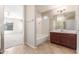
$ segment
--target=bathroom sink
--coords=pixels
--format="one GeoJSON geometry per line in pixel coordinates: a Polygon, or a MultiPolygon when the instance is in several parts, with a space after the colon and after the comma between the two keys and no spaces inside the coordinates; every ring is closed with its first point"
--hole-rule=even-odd
{"type": "Polygon", "coordinates": [[[74,30],[64,30],[61,32],[66,33],[71,33],[76,34],[76,31],[74,30]]]}

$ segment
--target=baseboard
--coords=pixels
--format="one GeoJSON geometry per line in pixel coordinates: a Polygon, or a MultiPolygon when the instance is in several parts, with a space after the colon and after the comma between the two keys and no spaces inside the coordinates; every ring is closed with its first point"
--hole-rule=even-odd
{"type": "Polygon", "coordinates": [[[25,43],[25,45],[27,45],[33,48],[38,48],[28,43],[25,43]]]}

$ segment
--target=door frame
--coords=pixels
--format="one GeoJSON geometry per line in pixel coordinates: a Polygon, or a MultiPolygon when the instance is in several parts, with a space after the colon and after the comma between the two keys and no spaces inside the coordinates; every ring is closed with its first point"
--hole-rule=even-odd
{"type": "Polygon", "coordinates": [[[2,5],[0,6],[2,10],[1,16],[2,14],[2,18],[3,22],[2,20],[1,32],[1,49],[0,53],[4,53],[4,6],[2,5]]]}

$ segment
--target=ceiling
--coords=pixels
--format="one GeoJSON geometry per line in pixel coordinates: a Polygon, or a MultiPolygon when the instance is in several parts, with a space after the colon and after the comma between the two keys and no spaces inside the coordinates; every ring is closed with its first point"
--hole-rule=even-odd
{"type": "Polygon", "coordinates": [[[39,12],[44,12],[49,10],[53,8],[55,6],[47,5],[37,5],[36,7],[39,12]]]}
{"type": "Polygon", "coordinates": [[[65,7],[66,7],[72,10],[73,9],[76,9],[74,7],[76,6],[74,5],[37,5],[36,7],[39,12],[44,12],[55,9],[61,9],[65,7]]]}

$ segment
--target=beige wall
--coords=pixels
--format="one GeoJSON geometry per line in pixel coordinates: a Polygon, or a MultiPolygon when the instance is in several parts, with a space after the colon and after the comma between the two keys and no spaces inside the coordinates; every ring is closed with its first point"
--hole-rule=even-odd
{"type": "MultiPolygon", "coordinates": [[[[50,11],[45,12],[44,11],[43,16],[45,15],[49,17],[49,20],[48,18],[49,22],[49,31],[52,31],[53,29],[53,11],[52,10],[50,11]]],[[[44,31],[44,30],[43,29],[43,31],[44,31]]]]}
{"type": "Polygon", "coordinates": [[[49,23],[50,18],[48,13],[43,13],[42,16],[42,33],[45,34],[49,35],[49,29],[50,21],[49,23]],[[45,16],[47,19],[44,19],[45,16]]]}
{"type": "Polygon", "coordinates": [[[36,11],[36,26],[37,34],[48,34],[49,32],[49,20],[48,14],[45,13],[43,14],[37,10],[36,11]],[[46,17],[47,15],[48,19],[44,19],[45,15],[46,17]]]}
{"type": "Polygon", "coordinates": [[[65,12],[68,12],[75,11],[76,7],[75,5],[64,5],[66,6],[61,6],[53,9],[53,15],[57,15],[59,13],[56,11],[61,10],[65,9],[65,12]]]}

